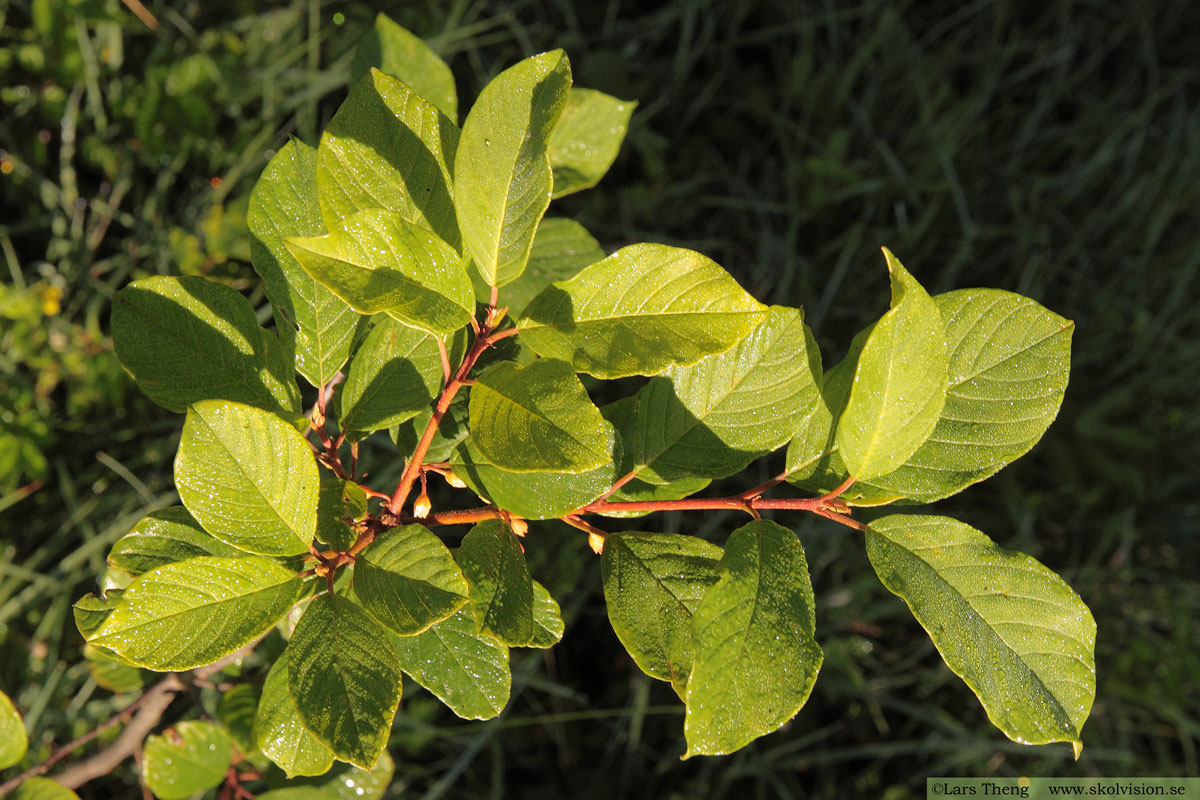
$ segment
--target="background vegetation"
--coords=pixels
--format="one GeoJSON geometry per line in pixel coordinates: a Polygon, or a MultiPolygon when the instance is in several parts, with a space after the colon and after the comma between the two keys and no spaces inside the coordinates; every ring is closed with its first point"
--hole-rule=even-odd
{"type": "MultiPolygon", "coordinates": [[[[577,83],[640,102],[621,158],[599,188],[558,202],[557,213],[577,216],[609,250],[640,239],[682,244],[712,255],[761,300],[803,306],[831,364],[859,325],[885,308],[887,283],[878,246],[889,245],[931,292],[985,285],[1026,293],[1077,322],[1073,378],[1060,418],[1031,456],[942,506],[1002,543],[1029,552],[1068,579],[1098,618],[1098,696],[1078,764],[1065,746],[1029,749],[1003,739],[900,603],[877,583],[852,532],[784,515],[808,547],[827,665],[808,705],[786,729],[728,758],[682,761],[682,706],[629,662],[606,622],[596,562],[574,537],[538,536],[528,546],[535,574],[562,600],[569,627],[562,646],[515,659],[514,702],[498,721],[466,724],[416,689],[406,692],[391,746],[397,773],[390,796],[435,797],[923,797],[926,775],[1200,775],[1200,589],[1194,577],[1200,558],[1200,379],[1200,67],[1191,33],[1200,28],[1200,7],[1189,0],[1104,5],[1080,0],[864,3],[691,0],[658,3],[480,2],[381,3],[379,9],[428,40],[453,67],[465,105],[492,74],[523,56],[561,45],[570,54],[577,83]]],[[[249,262],[244,217],[249,189],[271,152],[293,135],[311,143],[344,95],[351,50],[375,15],[358,4],[295,0],[266,13],[255,2],[151,2],[144,21],[116,0],[0,0],[0,611],[0,685],[24,712],[32,744],[26,766],[110,716],[134,697],[100,688],[82,656],[69,605],[95,586],[109,545],[146,510],[175,503],[170,466],[182,418],[152,406],[121,373],[107,337],[108,297],[132,277],[156,273],[207,274],[263,299],[249,262]]],[[[716,513],[685,521],[666,514],[642,524],[721,537],[741,520],[716,513]]],[[[132,765],[81,790],[82,797],[136,797],[136,774],[132,765]]],[[[381,482],[395,469],[395,451],[371,452],[381,482]]],[[[779,470],[773,462],[744,477],[747,486],[779,470]]],[[[200,708],[212,713],[215,694],[200,692],[200,708]]]]}

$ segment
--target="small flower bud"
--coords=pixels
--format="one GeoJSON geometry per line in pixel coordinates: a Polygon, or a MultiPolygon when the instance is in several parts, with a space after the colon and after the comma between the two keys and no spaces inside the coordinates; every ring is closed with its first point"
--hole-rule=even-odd
{"type": "Polygon", "coordinates": [[[509,517],[508,522],[515,535],[519,537],[524,537],[528,531],[528,522],[524,519],[517,517],[509,517]]]}
{"type": "Polygon", "coordinates": [[[442,473],[447,483],[452,487],[458,489],[466,488],[466,484],[451,469],[447,469],[442,473]]]}
{"type": "Polygon", "coordinates": [[[431,510],[431,502],[427,493],[423,491],[416,499],[413,504],[413,513],[416,518],[423,519],[427,517],[431,510]]]}
{"type": "Polygon", "coordinates": [[[605,537],[598,533],[589,533],[588,538],[588,543],[592,550],[598,555],[602,554],[605,542],[605,537]]]}

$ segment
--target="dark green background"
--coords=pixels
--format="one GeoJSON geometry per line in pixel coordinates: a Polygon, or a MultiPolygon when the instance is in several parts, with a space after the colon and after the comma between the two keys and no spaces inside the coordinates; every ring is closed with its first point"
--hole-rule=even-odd
{"type": "MultiPolygon", "coordinates": [[[[609,250],[645,239],[686,245],[716,258],[762,301],[802,306],[831,365],[855,331],[886,307],[885,244],[932,292],[984,285],[1025,293],[1076,322],[1072,378],[1060,418],[1030,457],[938,507],[1060,571],[1097,616],[1097,698],[1077,764],[1065,745],[1032,749],[1006,741],[939,657],[902,604],[879,586],[853,533],[834,525],[777,515],[800,532],[812,568],[825,664],[811,699],[792,724],[729,758],[682,761],[682,710],[667,687],[639,674],[606,623],[595,561],[576,536],[552,529],[530,537],[533,572],[562,602],[569,626],[559,648],[514,657],[515,699],[500,721],[466,724],[415,689],[406,696],[390,750],[398,762],[393,796],[492,797],[924,797],[926,775],[1200,775],[1200,656],[1198,418],[1200,386],[1200,58],[1200,6],[1188,0],[1135,3],[1033,2],[473,2],[381,3],[400,24],[429,39],[456,72],[463,111],[487,78],[521,57],[558,46],[568,50],[577,83],[640,102],[620,158],[598,188],[557,202],[551,212],[578,217],[609,250]]],[[[131,278],[154,273],[210,275],[263,300],[248,260],[244,216],[247,194],[270,152],[292,135],[312,143],[344,95],[350,52],[375,15],[359,4],[294,2],[267,13],[253,3],[148,2],[161,27],[154,33],[115,0],[11,0],[0,3],[0,613],[0,685],[27,715],[35,762],[128,702],[91,685],[68,606],[95,585],[108,546],[148,508],[174,503],[170,469],[181,418],[153,407],[120,372],[106,338],[109,296],[131,278]]],[[[723,538],[742,518],[711,512],[688,519],[664,514],[641,525],[723,538]]],[[[130,766],[80,791],[83,797],[137,797],[130,766]]],[[[395,451],[371,450],[380,482],[394,471],[395,451]]],[[[751,485],[778,470],[777,457],[727,486],[751,485]]]]}

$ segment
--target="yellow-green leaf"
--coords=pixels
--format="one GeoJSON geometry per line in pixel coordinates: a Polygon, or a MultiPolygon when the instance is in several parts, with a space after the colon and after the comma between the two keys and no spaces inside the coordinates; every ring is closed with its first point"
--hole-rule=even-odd
{"type": "Polygon", "coordinates": [[[902,464],[927,440],[941,414],[946,395],[947,372],[946,333],[937,305],[890,251],[884,250],[892,284],[892,306],[871,329],[859,355],[847,403],[837,425],[836,438],[840,455],[851,475],[863,481],[887,474],[902,464]]]}
{"type": "Polygon", "coordinates": [[[314,236],[326,233],[318,204],[316,181],[317,150],[297,140],[290,140],[272,158],[255,185],[250,197],[247,221],[251,235],[251,255],[254,268],[263,279],[278,331],[288,349],[294,349],[296,370],[314,386],[320,386],[332,379],[348,358],[356,326],[360,318],[346,303],[308,275],[284,245],[284,238],[294,236],[314,236]]]}
{"type": "Polygon", "coordinates": [[[398,212],[386,209],[365,209],[331,224],[328,235],[313,237],[291,237],[285,240],[286,247],[309,275],[362,314],[385,313],[403,322],[440,334],[450,333],[468,324],[474,312],[474,293],[462,260],[455,249],[431,231],[405,219],[398,212]]]}
{"type": "Polygon", "coordinates": [[[279,621],[298,600],[304,585],[297,575],[276,562],[256,555],[233,558],[203,556],[167,564],[142,574],[131,583],[107,617],[86,638],[91,644],[111,650],[128,662],[157,671],[181,671],[209,664],[255,640],[279,621]]]}
{"type": "Polygon", "coordinates": [[[819,356],[813,365],[817,348],[799,310],[775,306],[767,320],[731,349],[702,359],[690,367],[669,367],[664,376],[652,379],[638,392],[631,437],[632,463],[642,479],[656,484],[686,478],[723,478],[742,470],[752,461],[787,443],[821,399],[818,386],[819,356]]]}
{"type": "Polygon", "coordinates": [[[244,556],[244,551],[224,543],[205,531],[183,507],[175,506],[150,513],[141,519],[130,532],[114,543],[107,558],[108,566],[135,576],[165,564],[205,555],[231,557],[244,556]]]}
{"type": "Polygon", "coordinates": [[[7,694],[0,690],[0,769],[5,769],[19,762],[27,750],[28,740],[23,721],[7,694]]]}
{"type": "Polygon", "coordinates": [[[693,616],[695,654],[686,692],[685,735],[688,745],[687,756],[728,754],[775,730],[793,717],[808,699],[824,657],[814,637],[815,618],[813,593],[803,548],[791,531],[769,521],[755,521],[735,531],[730,537],[720,564],[721,579],[709,590],[693,616]]]}
{"type": "Polygon", "coordinates": [[[452,121],[457,121],[458,105],[454,77],[446,63],[422,40],[381,12],[377,15],[373,28],[360,42],[354,54],[350,68],[350,79],[352,84],[357,82],[373,67],[403,82],[419,95],[433,104],[452,121]]]}
{"type": "Polygon", "coordinates": [[[1087,606],[1063,579],[1026,554],[1002,549],[981,532],[957,520],[939,516],[891,515],[872,522],[866,536],[867,553],[884,586],[904,600],[932,639],[950,669],[960,676],[978,697],[993,724],[1014,741],[1030,744],[1070,742],[1077,758],[1082,748],[1080,733],[1095,698],[1095,622],[1087,606]]]}
{"type": "Polygon", "coordinates": [[[557,472],[586,473],[612,461],[612,438],[606,434],[606,423],[570,366],[564,362],[551,359],[538,359],[524,368],[512,362],[500,362],[483,371],[472,386],[469,405],[470,427],[473,443],[491,464],[512,472],[557,472]]]}
{"type": "Polygon", "coordinates": [[[141,768],[144,784],[161,800],[185,800],[194,794],[221,784],[231,763],[233,745],[227,733],[218,725],[201,721],[185,721],[178,723],[160,735],[152,735],[145,740],[141,768]]]}
{"type": "Polygon", "coordinates": [[[210,400],[198,402],[189,409],[174,466],[176,488],[185,507],[212,536],[244,551],[273,556],[297,555],[306,552],[315,534],[319,492],[319,473],[309,444],[295,428],[274,415],[246,405],[224,401],[210,400]]]}
{"type": "Polygon", "coordinates": [[[339,221],[367,208],[391,209],[408,221],[431,230],[455,250],[461,245],[455,213],[452,174],[460,132],[454,122],[403,82],[373,68],[352,89],[322,135],[318,150],[317,177],[319,204],[328,230],[335,230],[339,221]]]}
{"type": "Polygon", "coordinates": [[[539,355],[568,362],[577,371],[608,379],[637,375],[656,375],[671,365],[691,365],[708,355],[725,351],[748,335],[767,318],[768,309],[746,293],[724,269],[696,251],[659,244],[635,244],[624,248],[579,272],[574,278],[552,284],[531,301],[519,323],[522,340],[539,355]]]}
{"type": "Polygon", "coordinates": [[[566,101],[571,82],[570,64],[562,50],[556,50],[526,59],[505,70],[486,85],[466,117],[454,165],[454,181],[457,192],[457,214],[464,247],[485,282],[492,286],[502,286],[515,280],[525,268],[538,224],[549,204],[552,191],[552,171],[547,151],[549,136],[566,101]]]}
{"type": "Polygon", "coordinates": [[[549,138],[549,157],[553,172],[553,196],[557,198],[592,187],[598,183],[615,160],[626,133],[629,119],[637,105],[637,101],[625,101],[595,90],[572,88],[559,118],[549,138]]]}

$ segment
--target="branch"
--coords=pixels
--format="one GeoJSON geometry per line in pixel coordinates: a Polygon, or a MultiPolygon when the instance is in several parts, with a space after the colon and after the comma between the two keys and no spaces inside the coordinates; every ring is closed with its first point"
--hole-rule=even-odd
{"type": "Polygon", "coordinates": [[[495,341],[504,336],[492,334],[502,315],[491,307],[483,324],[480,328],[471,347],[458,369],[442,390],[430,419],[409,461],[387,506],[392,515],[399,515],[420,472],[426,454],[441,421],[459,389],[467,384],[467,376],[482,353],[495,341]]]}
{"type": "MultiPolygon", "coordinates": [[[[850,486],[848,482],[829,494],[813,498],[766,499],[759,497],[748,499],[738,496],[718,498],[689,498],[677,500],[637,501],[612,501],[598,500],[565,516],[575,518],[581,515],[608,512],[652,512],[673,510],[686,511],[727,510],[741,510],[755,516],[758,511],[775,510],[808,511],[857,530],[865,531],[868,526],[848,516],[849,507],[836,498],[850,486]]],[[[410,516],[396,517],[398,524],[418,523],[428,526],[470,524],[493,518],[502,518],[505,512],[494,505],[479,508],[433,513],[422,519],[410,516]]]]}

